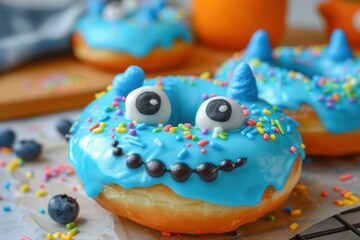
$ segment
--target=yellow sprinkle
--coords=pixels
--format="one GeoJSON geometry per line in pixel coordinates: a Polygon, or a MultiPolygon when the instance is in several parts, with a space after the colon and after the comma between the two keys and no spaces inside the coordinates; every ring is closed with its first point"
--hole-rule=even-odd
{"type": "Polygon", "coordinates": [[[28,192],[30,190],[30,186],[27,184],[23,184],[20,188],[21,191],[24,192],[28,192]]]}
{"type": "Polygon", "coordinates": [[[138,121],[134,120],[131,122],[135,125],[139,124],[138,123],[138,121]]]}
{"type": "Polygon", "coordinates": [[[270,137],[271,140],[275,141],[276,140],[276,136],[273,134],[271,134],[270,137]]]}
{"type": "Polygon", "coordinates": [[[267,109],[263,109],[263,111],[262,112],[267,115],[271,115],[273,113],[271,111],[267,109]]]}
{"type": "Polygon", "coordinates": [[[33,173],[31,171],[28,171],[28,173],[27,171],[25,175],[27,179],[28,177],[28,179],[33,177],[33,173]]]}
{"type": "Polygon", "coordinates": [[[75,233],[70,231],[68,233],[67,231],[67,236],[72,237],[76,234],[75,233]]]}
{"type": "Polygon", "coordinates": [[[303,150],[304,149],[306,148],[305,144],[302,143],[300,146],[303,150]]]}
{"type": "Polygon", "coordinates": [[[219,85],[220,83],[220,81],[218,80],[214,80],[213,83],[215,85],[219,85]]]}
{"type": "Polygon", "coordinates": [[[101,127],[100,127],[93,129],[92,132],[95,133],[99,133],[103,132],[103,128],[101,127]]]}
{"type": "Polygon", "coordinates": [[[100,122],[100,126],[102,127],[106,127],[108,125],[104,122],[100,122]]]}
{"type": "Polygon", "coordinates": [[[47,190],[43,189],[42,190],[38,190],[36,193],[36,196],[41,197],[45,196],[46,194],[47,196],[47,190]]]}
{"type": "Polygon", "coordinates": [[[191,134],[191,131],[184,131],[183,134],[186,135],[191,134]]]}
{"type": "Polygon", "coordinates": [[[17,158],[13,160],[8,163],[7,167],[8,171],[12,172],[13,171],[20,165],[22,160],[19,158],[17,158]]]}
{"type": "Polygon", "coordinates": [[[353,196],[353,193],[350,191],[344,194],[344,198],[349,199],[350,199],[351,196],[353,196]]]}
{"type": "Polygon", "coordinates": [[[305,185],[301,184],[297,184],[296,183],[295,190],[302,191],[306,191],[307,189],[307,187],[305,185]]]}
{"type": "Polygon", "coordinates": [[[353,205],[355,204],[355,203],[347,199],[344,199],[342,202],[346,205],[350,205],[348,206],[353,205]]]}
{"type": "Polygon", "coordinates": [[[263,123],[262,125],[262,122],[257,122],[256,126],[258,127],[262,127],[263,123]]]}
{"type": "Polygon", "coordinates": [[[358,203],[359,202],[359,198],[355,196],[352,196],[348,199],[350,200],[354,202],[354,203],[358,203]]]}
{"type": "Polygon", "coordinates": [[[123,133],[127,132],[127,131],[126,127],[117,127],[116,130],[116,132],[123,133]]]}
{"type": "Polygon", "coordinates": [[[175,133],[177,131],[177,127],[170,127],[169,133],[170,132],[171,133],[175,133]]]}
{"type": "Polygon", "coordinates": [[[95,98],[99,98],[106,94],[106,91],[102,91],[100,92],[95,94],[95,98]]]}
{"type": "Polygon", "coordinates": [[[264,129],[260,127],[257,127],[258,132],[262,135],[264,134],[264,129]]]}
{"type": "Polygon", "coordinates": [[[289,229],[294,231],[295,230],[298,228],[298,224],[295,222],[289,225],[289,229]]]}
{"type": "Polygon", "coordinates": [[[163,86],[161,85],[156,85],[155,87],[161,90],[163,90],[163,86]]]}
{"type": "Polygon", "coordinates": [[[255,58],[251,60],[250,65],[255,66],[259,66],[261,63],[261,61],[257,58],[255,58]]]}
{"type": "Polygon", "coordinates": [[[108,85],[106,88],[107,92],[108,91],[112,90],[112,85],[108,85]]]}
{"type": "Polygon", "coordinates": [[[54,235],[52,233],[48,233],[47,235],[47,239],[49,240],[53,240],[54,239],[54,235]]]}
{"type": "Polygon", "coordinates": [[[62,233],[60,232],[56,232],[54,235],[59,238],[61,237],[62,233]]]}
{"type": "Polygon", "coordinates": [[[292,212],[290,214],[293,216],[301,215],[302,212],[301,209],[295,209],[290,211],[292,212]]]}
{"type": "Polygon", "coordinates": [[[209,73],[208,71],[203,73],[199,76],[199,78],[206,79],[211,77],[210,71],[209,73]]]}

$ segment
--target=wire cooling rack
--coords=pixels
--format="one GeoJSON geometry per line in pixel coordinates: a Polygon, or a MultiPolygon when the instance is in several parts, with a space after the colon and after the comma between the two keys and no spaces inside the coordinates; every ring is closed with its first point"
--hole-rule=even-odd
{"type": "MultiPolygon", "coordinates": [[[[344,232],[351,231],[353,236],[351,239],[360,239],[360,222],[356,223],[350,223],[349,219],[348,221],[346,217],[346,216],[352,214],[356,214],[360,215],[360,207],[356,207],[356,208],[351,209],[335,215],[324,221],[331,220],[336,221],[340,226],[323,230],[311,232],[311,229],[305,233],[298,234],[296,235],[292,238],[289,240],[297,240],[322,239],[326,239],[331,236],[335,234],[344,232]],[[327,238],[322,238],[325,237],[327,238]]],[[[340,238],[343,240],[347,240],[348,239],[340,238]]]]}

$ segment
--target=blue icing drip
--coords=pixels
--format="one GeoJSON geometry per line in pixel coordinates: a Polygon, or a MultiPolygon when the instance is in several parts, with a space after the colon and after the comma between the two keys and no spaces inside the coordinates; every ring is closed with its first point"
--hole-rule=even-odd
{"type": "Polygon", "coordinates": [[[120,96],[126,96],[132,91],[142,86],[145,78],[145,74],[143,70],[140,67],[136,66],[129,66],[124,73],[116,75],[113,81],[113,87],[116,93],[120,96]]]}
{"type": "Polygon", "coordinates": [[[77,31],[80,32],[87,44],[91,47],[97,49],[107,49],[131,54],[136,57],[144,57],[157,46],[160,46],[164,48],[170,48],[176,39],[181,39],[188,43],[192,41],[192,34],[188,25],[182,20],[169,20],[165,19],[161,20],[152,20],[152,22],[147,21],[151,17],[151,11],[142,10],[128,16],[123,19],[112,21],[108,21],[104,19],[100,15],[88,14],[83,15],[77,22],[77,31]]]}
{"type": "Polygon", "coordinates": [[[341,29],[338,29],[334,30],[331,36],[329,44],[325,51],[325,55],[330,59],[336,62],[340,62],[350,58],[353,58],[353,54],[351,48],[349,47],[345,33],[341,29]]]}
{"type": "MultiPolygon", "coordinates": [[[[340,62],[335,62],[327,57],[327,48],[317,46],[308,48],[298,47],[283,47],[274,49],[274,54],[275,58],[269,62],[263,62],[256,60],[248,61],[257,79],[257,84],[260,97],[268,101],[272,104],[292,110],[298,110],[302,104],[306,104],[312,107],[316,111],[324,126],[329,132],[336,133],[348,132],[360,128],[360,121],[355,120],[360,118],[360,58],[354,59],[350,59],[340,62]]],[[[225,62],[219,69],[215,75],[215,78],[221,80],[228,80],[234,73],[234,67],[245,59],[241,57],[234,57],[225,62]]]]}
{"type": "Polygon", "coordinates": [[[233,75],[232,79],[227,90],[227,96],[228,96],[236,100],[241,100],[254,101],[258,99],[258,90],[256,85],[256,81],[250,68],[246,63],[240,63],[236,68],[233,75]]]}
{"type": "MultiPolygon", "coordinates": [[[[238,101],[238,103],[246,106],[249,111],[246,121],[250,119],[258,120],[263,115],[251,113],[257,108],[261,114],[264,108],[272,110],[271,119],[279,119],[283,126],[288,125],[293,127],[291,133],[275,133],[276,141],[269,140],[265,141],[260,133],[253,136],[252,140],[241,134],[239,129],[228,132],[227,140],[216,139],[212,138],[212,131],[205,135],[202,130],[192,126],[190,130],[193,136],[198,136],[199,140],[207,140],[210,144],[200,147],[192,140],[184,139],[183,132],[179,129],[174,133],[162,131],[157,133],[152,131],[159,127],[147,125],[147,129],[137,132],[137,137],[133,137],[126,133],[111,132],[110,129],[117,127],[121,122],[126,123],[130,121],[121,116],[116,115],[116,110],[108,113],[111,117],[108,121],[104,131],[96,134],[89,131],[89,127],[99,121],[108,105],[111,105],[117,94],[113,89],[86,107],[78,120],[78,129],[69,141],[69,159],[82,182],[89,196],[96,197],[102,190],[105,184],[118,184],[124,188],[145,187],[162,184],[167,186],[180,196],[206,201],[229,206],[256,205],[260,200],[266,188],[271,185],[276,190],[282,189],[298,154],[303,158],[305,153],[300,146],[302,140],[294,125],[288,120],[282,112],[273,110],[272,106],[261,100],[257,100],[255,106],[253,101],[238,101]],[[162,177],[154,178],[148,175],[143,165],[136,169],[131,169],[126,166],[126,155],[138,153],[144,163],[157,159],[163,162],[167,170],[173,165],[184,160],[177,160],[177,154],[183,150],[187,143],[192,143],[191,147],[187,147],[188,154],[185,162],[193,169],[206,161],[218,167],[223,160],[228,159],[234,162],[239,158],[246,158],[247,162],[242,166],[229,172],[219,171],[217,179],[211,183],[203,181],[196,173],[192,173],[188,180],[180,183],[174,180],[168,171],[162,177]],[[122,148],[125,155],[121,156],[113,156],[111,143],[115,140],[119,141],[118,146],[122,148]],[[129,141],[137,141],[147,145],[143,150],[129,141]],[[166,144],[161,149],[154,143],[154,139],[166,144]],[[292,145],[297,149],[296,154],[289,152],[292,145]],[[202,147],[206,149],[206,154],[201,152],[202,147]],[[88,118],[93,119],[91,123],[86,122],[88,118]]],[[[196,112],[203,101],[201,96],[205,93],[226,96],[226,88],[201,79],[192,80],[192,77],[165,77],[162,82],[164,90],[171,100],[171,106],[180,106],[176,111],[172,111],[172,119],[180,119],[184,122],[194,122],[196,112]],[[188,83],[195,82],[195,87],[188,83]]],[[[156,80],[144,81],[144,85],[156,85],[156,80]]],[[[125,103],[119,100],[119,108],[125,110],[125,103]]],[[[271,127],[271,122],[263,122],[263,127],[271,127]]],[[[251,130],[257,127],[247,126],[251,130]]]]}
{"type": "Polygon", "coordinates": [[[262,61],[271,61],[272,59],[272,49],[267,32],[263,30],[259,30],[255,32],[251,38],[250,42],[246,48],[243,58],[249,60],[256,58],[262,61]]]}

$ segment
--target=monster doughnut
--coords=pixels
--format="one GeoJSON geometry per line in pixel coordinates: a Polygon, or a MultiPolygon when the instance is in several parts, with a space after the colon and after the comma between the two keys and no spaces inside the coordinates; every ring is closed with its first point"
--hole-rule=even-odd
{"type": "Polygon", "coordinates": [[[192,47],[192,34],[184,12],[177,8],[167,5],[164,0],[141,1],[137,0],[89,0],[89,4],[88,11],[78,21],[72,38],[74,53],[77,58],[97,66],[112,70],[121,71],[125,70],[127,66],[134,64],[138,65],[147,70],[154,70],[171,67],[183,63],[189,57],[192,47]]]}
{"type": "Polygon", "coordinates": [[[359,96],[360,92],[360,59],[354,58],[352,52],[347,43],[346,37],[342,31],[338,29],[333,32],[329,45],[305,47],[278,47],[272,50],[266,32],[262,30],[255,33],[246,49],[224,63],[218,70],[214,78],[222,80],[230,79],[235,70],[238,63],[245,61],[249,63],[258,81],[259,96],[273,104],[284,108],[284,112],[292,117],[300,123],[300,131],[307,147],[307,154],[312,155],[322,155],[335,156],[351,154],[360,152],[360,100],[359,96]]]}
{"type": "Polygon", "coordinates": [[[254,221],[268,212],[273,210],[285,201],[300,177],[301,161],[305,155],[301,137],[297,129],[298,123],[286,115],[278,108],[258,98],[256,82],[249,65],[242,63],[236,69],[231,83],[199,78],[194,76],[168,76],[144,81],[144,72],[137,66],[129,67],[124,73],[116,75],[111,88],[106,92],[99,93],[96,100],[87,106],[70,130],[71,136],[69,142],[69,159],[83,184],[88,195],[96,200],[103,207],[116,214],[130,219],[138,223],[161,231],[181,233],[221,233],[231,231],[243,224],[254,221]]]}

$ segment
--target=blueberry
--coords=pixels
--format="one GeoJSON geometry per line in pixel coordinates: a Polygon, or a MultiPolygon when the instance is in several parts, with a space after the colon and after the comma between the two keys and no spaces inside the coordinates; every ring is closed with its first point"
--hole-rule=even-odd
{"type": "Polygon", "coordinates": [[[15,140],[15,133],[11,129],[8,129],[0,131],[0,148],[2,147],[6,147],[11,148],[15,140]]]}
{"type": "Polygon", "coordinates": [[[75,199],[66,195],[67,194],[60,194],[51,198],[48,204],[48,213],[51,218],[55,221],[62,224],[66,224],[75,220],[79,213],[79,205],[75,199]]]}
{"type": "Polygon", "coordinates": [[[35,159],[39,157],[41,153],[42,148],[41,145],[33,140],[23,140],[18,143],[19,144],[14,145],[13,151],[17,156],[25,161],[30,161],[35,159]]]}
{"type": "Polygon", "coordinates": [[[56,127],[58,131],[61,135],[65,137],[68,133],[69,134],[71,126],[72,126],[73,122],[67,119],[63,119],[58,122],[57,121],[56,127]]]}

